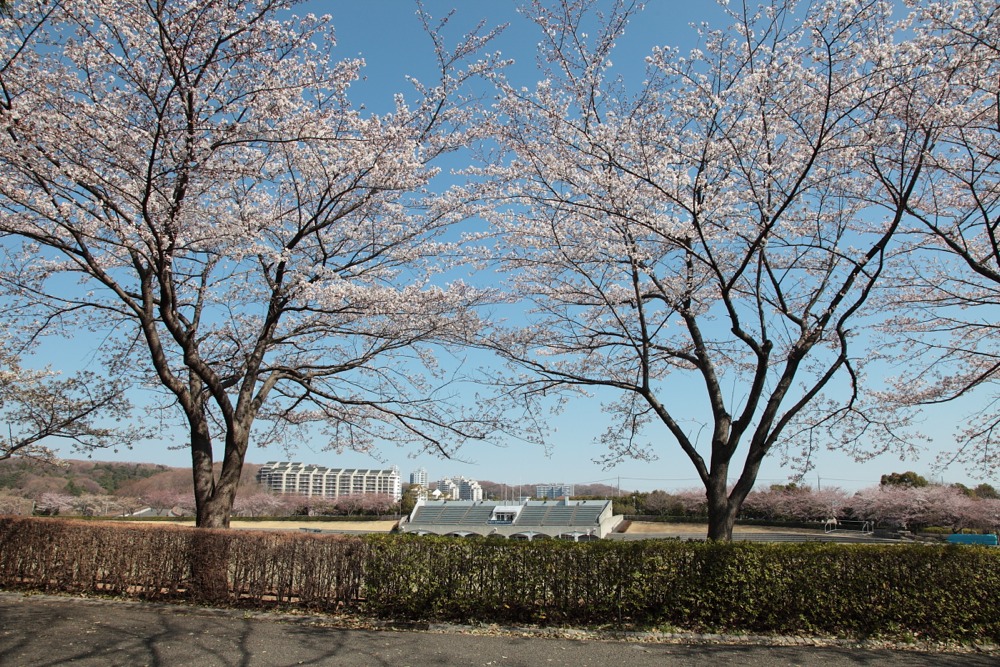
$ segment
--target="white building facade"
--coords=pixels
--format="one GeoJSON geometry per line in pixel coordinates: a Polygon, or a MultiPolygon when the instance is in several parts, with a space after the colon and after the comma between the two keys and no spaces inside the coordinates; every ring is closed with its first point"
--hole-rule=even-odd
{"type": "Polygon", "coordinates": [[[479,501],[483,500],[483,491],[478,481],[469,479],[462,477],[454,477],[450,478],[446,478],[438,482],[436,486],[438,493],[434,494],[435,498],[440,499],[479,501]]]}
{"type": "Polygon", "coordinates": [[[419,485],[427,489],[429,480],[427,470],[424,468],[420,468],[410,473],[409,479],[409,483],[419,485]]]}
{"type": "Polygon", "coordinates": [[[447,499],[458,500],[459,498],[459,489],[457,484],[450,478],[446,478],[437,482],[435,493],[431,494],[437,499],[449,500],[447,499]]]}
{"type": "Polygon", "coordinates": [[[574,494],[574,485],[570,484],[546,484],[536,486],[536,498],[541,499],[571,498],[574,494]]]}
{"type": "Polygon", "coordinates": [[[270,462],[261,467],[257,474],[257,480],[271,491],[276,493],[333,498],[344,496],[371,494],[389,495],[396,502],[401,499],[402,491],[401,479],[398,468],[382,469],[342,469],[295,462],[270,462]]]}
{"type": "Polygon", "coordinates": [[[483,501],[483,490],[478,481],[461,478],[458,480],[459,490],[459,499],[470,501],[483,501]]]}

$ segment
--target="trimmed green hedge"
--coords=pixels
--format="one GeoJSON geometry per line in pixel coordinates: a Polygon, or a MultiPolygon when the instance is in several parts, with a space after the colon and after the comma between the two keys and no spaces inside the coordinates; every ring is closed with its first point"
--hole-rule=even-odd
{"type": "Polygon", "coordinates": [[[864,636],[918,636],[926,639],[1000,642],[1000,549],[972,546],[715,543],[668,540],[572,542],[420,537],[400,535],[340,536],[283,532],[211,531],[179,527],[129,525],[26,518],[0,518],[0,588],[107,594],[144,598],[210,599],[199,590],[206,575],[221,574],[221,599],[215,590],[211,600],[236,605],[283,605],[330,611],[341,610],[403,620],[553,624],[631,628],[670,627],[697,631],[864,636]]]}
{"type": "Polygon", "coordinates": [[[1000,641],[1000,550],[951,546],[727,543],[723,544],[655,540],[587,543],[478,541],[441,538],[374,538],[365,582],[369,609],[378,614],[459,621],[546,622],[587,625],[613,624],[643,627],[670,626],[694,630],[795,634],[829,634],[849,636],[914,634],[939,638],[1000,641]]]}

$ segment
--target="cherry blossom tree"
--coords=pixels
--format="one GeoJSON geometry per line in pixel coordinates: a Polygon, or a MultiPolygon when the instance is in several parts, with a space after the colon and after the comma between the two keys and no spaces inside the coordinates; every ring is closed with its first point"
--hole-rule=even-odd
{"type": "Polygon", "coordinates": [[[476,55],[493,34],[477,29],[450,51],[433,19],[422,14],[439,71],[435,81],[412,83],[387,113],[375,114],[351,103],[349,92],[364,66],[360,59],[333,60],[334,36],[327,18],[291,15],[286,0],[68,0],[56,3],[27,0],[14,3],[0,26],[0,226],[11,259],[1,278],[41,331],[96,331],[103,336],[106,362],[164,390],[166,408],[180,412],[189,433],[198,526],[227,527],[246,452],[252,442],[292,444],[319,434],[333,447],[368,450],[387,439],[446,454],[463,441],[484,438],[501,429],[483,406],[470,405],[436,352],[465,338],[478,326],[475,310],[483,295],[442,275],[457,254],[451,229],[467,217],[461,198],[431,191],[437,158],[464,145],[473,110],[463,92],[469,80],[498,65],[476,55]]]}
{"type": "Polygon", "coordinates": [[[194,505],[192,494],[188,493],[179,493],[175,491],[167,489],[155,489],[143,494],[142,498],[147,505],[152,508],[157,510],[166,511],[172,510],[175,508],[186,510],[187,509],[193,509],[194,505]]]}
{"type": "Polygon", "coordinates": [[[388,513],[396,504],[393,498],[386,494],[351,494],[337,498],[334,505],[335,509],[349,516],[353,514],[363,514],[378,515],[388,513]]]}
{"type": "Polygon", "coordinates": [[[654,490],[647,495],[645,499],[644,505],[646,512],[653,514],[665,514],[678,503],[668,494],[661,490],[654,490]]]}
{"type": "Polygon", "coordinates": [[[821,522],[831,518],[843,518],[843,510],[849,505],[849,495],[841,489],[832,486],[815,492],[807,487],[791,489],[773,487],[765,491],[753,491],[747,497],[743,506],[744,512],[758,518],[781,520],[821,522]]]}
{"type": "Polygon", "coordinates": [[[307,516],[326,515],[330,515],[335,514],[339,511],[337,507],[338,499],[322,495],[289,495],[285,496],[293,514],[298,514],[307,516]]]}
{"type": "Polygon", "coordinates": [[[53,440],[70,441],[78,449],[88,450],[99,447],[127,447],[147,433],[144,429],[123,423],[132,408],[121,384],[84,372],[65,378],[48,369],[39,371],[22,367],[17,356],[0,346],[0,417],[6,427],[6,432],[0,442],[0,460],[18,456],[48,461],[56,460],[55,451],[49,446],[53,440]]]}
{"type": "Polygon", "coordinates": [[[36,511],[45,514],[57,514],[72,511],[75,500],[73,496],[66,494],[50,492],[45,492],[36,500],[36,511]]]}
{"type": "Polygon", "coordinates": [[[80,516],[105,516],[113,511],[114,502],[114,498],[110,496],[86,493],[75,496],[71,496],[70,506],[73,513],[80,516]]]}
{"type": "Polygon", "coordinates": [[[32,500],[18,496],[5,493],[0,493],[0,515],[29,515],[33,512],[34,504],[32,500]]]}
{"type": "MultiPolygon", "coordinates": [[[[613,423],[603,436],[609,465],[623,458],[655,459],[662,440],[670,441],[691,461],[706,489],[710,539],[730,540],[734,520],[766,456],[780,451],[805,471],[816,448],[826,443],[865,457],[869,431],[892,432],[893,423],[873,421],[860,401],[865,355],[853,336],[881,274],[938,130],[929,104],[914,104],[940,95],[921,45],[895,29],[892,3],[769,1],[756,10],[739,1],[729,4],[730,27],[701,32],[702,47],[685,56],[665,47],[649,54],[645,78],[636,86],[613,65],[614,48],[637,9],[621,1],[600,18],[591,14],[593,2],[568,0],[555,4],[534,2],[530,13],[542,30],[540,61],[546,77],[532,89],[501,80],[494,124],[487,128],[496,164],[479,171],[488,216],[498,231],[498,261],[510,277],[509,290],[530,302],[530,325],[495,328],[488,342],[521,373],[507,380],[529,402],[559,391],[600,393],[613,423]]],[[[907,449],[905,439],[881,445],[907,449]]]]}
{"type": "Polygon", "coordinates": [[[696,489],[684,489],[672,494],[683,511],[690,516],[705,516],[707,513],[706,496],[704,491],[696,489]]]}
{"type": "Polygon", "coordinates": [[[282,507],[282,500],[274,494],[264,491],[253,491],[246,489],[238,492],[234,503],[234,510],[238,515],[253,517],[273,515],[278,509],[282,507]]]}
{"type": "Polygon", "coordinates": [[[928,526],[944,527],[957,531],[967,528],[979,530],[996,530],[1000,524],[1000,502],[990,499],[978,499],[970,497],[952,486],[930,485],[925,487],[881,486],[859,491],[847,501],[845,507],[853,516],[878,523],[916,529],[928,526]]]}
{"type": "MultiPolygon", "coordinates": [[[[961,463],[994,478],[1000,462],[1000,413],[996,388],[1000,378],[997,307],[1000,302],[1000,79],[1000,19],[995,2],[987,0],[934,1],[917,4],[917,29],[936,70],[962,95],[939,112],[940,136],[928,157],[916,198],[910,200],[909,211],[913,220],[908,251],[885,302],[901,314],[888,325],[892,334],[904,333],[908,339],[900,355],[907,370],[886,400],[905,407],[949,402],[974,393],[981,406],[958,430],[956,447],[943,456],[941,464],[961,463]]],[[[914,118],[900,118],[911,124],[914,118]]]]}
{"type": "Polygon", "coordinates": [[[148,507],[143,498],[131,496],[117,495],[107,497],[109,507],[112,507],[123,516],[132,516],[148,507]]]}

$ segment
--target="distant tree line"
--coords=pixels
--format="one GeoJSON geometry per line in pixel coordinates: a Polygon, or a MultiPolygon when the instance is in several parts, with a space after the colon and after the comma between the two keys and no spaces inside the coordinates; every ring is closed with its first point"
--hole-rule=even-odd
{"type": "MultiPolygon", "coordinates": [[[[883,474],[881,484],[851,493],[835,487],[816,489],[794,483],[778,484],[750,493],[740,515],[740,521],[823,523],[833,518],[839,522],[870,522],[874,526],[921,530],[932,527],[950,531],[1000,531],[1000,492],[987,482],[971,487],[961,484],[932,484],[914,472],[883,474]]],[[[0,514],[31,514],[89,516],[126,516],[148,508],[160,514],[193,515],[196,507],[192,493],[170,489],[154,489],[140,496],[126,493],[110,494],[87,492],[69,493],[73,478],[68,479],[65,490],[26,497],[0,490],[0,514]]],[[[232,514],[237,517],[340,516],[375,516],[410,513],[416,501],[418,486],[408,484],[399,503],[386,494],[358,494],[333,498],[273,493],[257,485],[247,484],[239,490],[232,514]]],[[[707,499],[703,490],[624,492],[608,487],[609,493],[575,495],[573,499],[611,499],[616,514],[664,519],[703,520],[707,517],[707,499]]],[[[124,472],[109,475],[109,479],[123,478],[124,472]]]]}
{"type": "MultiPolygon", "coordinates": [[[[742,509],[739,519],[781,522],[825,522],[831,518],[841,522],[871,522],[875,526],[920,530],[932,527],[958,532],[964,529],[995,532],[1000,529],[1000,495],[992,485],[984,483],[972,488],[963,485],[907,484],[888,482],[852,493],[832,487],[817,490],[795,484],[773,485],[769,489],[751,491],[742,509]]],[[[619,514],[664,517],[697,518],[708,515],[704,491],[693,489],[670,493],[658,490],[647,493],[631,493],[614,499],[614,511],[619,514]]]]}
{"type": "MultiPolygon", "coordinates": [[[[144,497],[91,494],[71,495],[67,493],[45,492],[34,501],[9,494],[0,494],[0,514],[24,515],[32,513],[44,515],[102,517],[129,516],[151,508],[157,515],[194,516],[195,504],[193,494],[166,490],[152,492],[144,497]]],[[[400,504],[390,496],[383,494],[357,494],[333,498],[270,493],[264,490],[246,490],[238,495],[233,510],[233,517],[342,516],[380,516],[398,513],[400,504]]]]}

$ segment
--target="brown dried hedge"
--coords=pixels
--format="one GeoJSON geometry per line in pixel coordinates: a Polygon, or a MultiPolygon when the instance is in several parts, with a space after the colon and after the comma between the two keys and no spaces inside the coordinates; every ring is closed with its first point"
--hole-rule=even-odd
{"type": "Polygon", "coordinates": [[[142,599],[191,598],[238,604],[292,604],[313,609],[331,609],[358,602],[365,547],[360,537],[224,530],[209,531],[175,526],[8,517],[0,519],[0,586],[9,589],[27,589],[54,592],[118,594],[142,599]],[[205,586],[205,571],[210,576],[221,567],[225,599],[203,595],[198,585],[205,586]]]}

